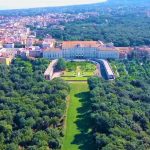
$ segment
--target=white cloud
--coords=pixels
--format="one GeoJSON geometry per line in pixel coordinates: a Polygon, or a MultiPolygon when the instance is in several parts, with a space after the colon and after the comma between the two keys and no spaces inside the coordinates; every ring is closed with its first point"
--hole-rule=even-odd
{"type": "Polygon", "coordinates": [[[82,4],[86,4],[95,3],[107,1],[108,0],[0,0],[0,9],[8,9],[23,8],[41,7],[56,6],[72,5],[82,4]]]}

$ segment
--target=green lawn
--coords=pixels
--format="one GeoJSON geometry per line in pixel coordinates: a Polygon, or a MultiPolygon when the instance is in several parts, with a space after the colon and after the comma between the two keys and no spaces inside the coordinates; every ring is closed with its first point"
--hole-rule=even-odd
{"type": "Polygon", "coordinates": [[[71,76],[77,76],[77,73],[74,71],[72,71],[68,72],[70,71],[65,71],[63,75],[64,76],[68,77],[71,76]]]}
{"type": "MultiPolygon", "coordinates": [[[[66,77],[75,76],[73,77],[78,76],[76,72],[75,71],[69,72],[70,71],[65,71],[63,75],[62,76],[62,77],[66,77]]],[[[94,74],[94,72],[90,72],[90,71],[85,72],[81,71],[81,76],[93,76],[94,74]]]]}
{"type": "Polygon", "coordinates": [[[68,81],[87,81],[88,77],[61,77],[63,80],[68,81]]]}
{"type": "Polygon", "coordinates": [[[89,109],[90,111],[88,100],[89,102],[89,92],[88,85],[87,83],[73,82],[75,83],[70,83],[71,88],[70,97],[69,107],[68,110],[67,115],[66,130],[62,150],[92,150],[94,149],[91,138],[90,134],[90,130],[89,109]]]}
{"type": "Polygon", "coordinates": [[[62,79],[63,79],[67,81],[87,81],[87,78],[93,76],[94,76],[96,69],[96,65],[90,62],[67,62],[67,67],[62,76],[61,75],[62,79]]]}

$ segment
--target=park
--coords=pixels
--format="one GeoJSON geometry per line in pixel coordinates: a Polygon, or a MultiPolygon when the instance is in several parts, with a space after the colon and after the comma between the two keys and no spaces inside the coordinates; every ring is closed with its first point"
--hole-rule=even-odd
{"type": "Polygon", "coordinates": [[[78,59],[70,60],[66,60],[62,58],[61,58],[57,60],[52,60],[47,70],[49,74],[49,71],[53,74],[52,77],[47,77],[51,80],[54,78],[58,78],[58,77],[64,80],[69,84],[70,88],[70,93],[67,99],[66,105],[67,105],[64,122],[64,135],[63,139],[62,150],[91,150],[94,148],[93,139],[91,139],[92,135],[92,130],[91,125],[92,121],[89,119],[91,107],[89,102],[90,100],[90,91],[89,86],[87,82],[89,78],[94,76],[100,78],[104,78],[104,74],[107,70],[104,66],[103,62],[107,62],[104,60],[95,60],[97,61],[91,60],[78,59]]]}
{"type": "Polygon", "coordinates": [[[90,108],[89,101],[89,88],[87,82],[81,82],[77,81],[79,82],[74,82],[70,83],[71,90],[70,94],[69,105],[67,113],[66,123],[65,130],[65,135],[64,137],[62,150],[92,150],[92,149],[94,146],[93,142],[92,144],[91,134],[91,130],[90,125],[91,121],[89,119],[89,113],[90,108]]]}
{"type": "Polygon", "coordinates": [[[61,78],[65,80],[69,83],[71,89],[69,98],[67,103],[68,107],[66,114],[65,127],[65,134],[64,136],[62,150],[81,150],[79,149],[86,150],[92,150],[93,146],[92,140],[90,138],[91,131],[90,126],[89,113],[90,107],[88,103],[89,99],[89,88],[87,82],[88,78],[97,74],[97,67],[94,63],[86,61],[77,61],[79,62],[73,61],[69,61],[67,62],[66,63],[66,68],[63,72],[61,78]]]}
{"type": "Polygon", "coordinates": [[[73,61],[69,61],[67,62],[66,63],[66,67],[65,71],[63,71],[61,78],[67,81],[87,81],[88,77],[90,77],[96,75],[96,64],[90,63],[92,62],[83,61],[79,62],[73,61]]]}

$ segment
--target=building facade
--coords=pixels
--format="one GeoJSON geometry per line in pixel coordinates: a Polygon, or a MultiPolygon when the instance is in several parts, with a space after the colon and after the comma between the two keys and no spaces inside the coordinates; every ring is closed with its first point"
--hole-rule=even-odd
{"type": "Polygon", "coordinates": [[[0,63],[7,65],[10,65],[12,61],[13,58],[11,57],[0,57],[0,63]]]}
{"type": "Polygon", "coordinates": [[[61,48],[52,48],[48,50],[43,51],[43,57],[49,59],[55,59],[62,58],[62,57],[66,59],[109,59],[107,58],[118,59],[119,57],[119,51],[113,46],[108,46],[96,41],[73,41],[71,42],[67,41],[69,42],[65,42],[59,47],[61,48]]]}

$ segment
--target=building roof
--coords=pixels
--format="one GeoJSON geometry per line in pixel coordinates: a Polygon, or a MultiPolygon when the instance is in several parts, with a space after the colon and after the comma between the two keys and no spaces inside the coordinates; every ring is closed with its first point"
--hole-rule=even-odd
{"type": "Polygon", "coordinates": [[[120,53],[127,53],[133,50],[133,48],[131,47],[116,47],[117,51],[118,49],[120,53]]]}
{"type": "Polygon", "coordinates": [[[114,74],[108,62],[109,61],[104,60],[100,60],[102,61],[104,65],[108,75],[114,75],[114,74]]]}
{"type": "Polygon", "coordinates": [[[56,58],[55,60],[54,60],[50,63],[48,67],[44,73],[45,77],[46,75],[50,75],[50,74],[53,68],[58,61],[56,58]]]}
{"type": "Polygon", "coordinates": [[[97,48],[103,45],[103,43],[99,41],[66,41],[62,42],[62,49],[65,49],[77,47],[93,47],[97,48]]]}
{"type": "Polygon", "coordinates": [[[65,41],[63,42],[58,45],[58,46],[45,49],[43,50],[46,51],[59,51],[64,49],[79,48],[77,47],[86,48],[96,48],[102,51],[119,51],[119,49],[113,46],[110,46],[106,45],[100,41],[65,41]]]}
{"type": "Polygon", "coordinates": [[[139,51],[145,51],[150,52],[150,47],[148,46],[145,46],[141,47],[135,47],[134,50],[139,51]]]}
{"type": "Polygon", "coordinates": [[[100,50],[103,51],[118,51],[118,49],[116,47],[112,46],[110,47],[109,45],[109,47],[104,45],[104,46],[99,47],[100,50]]]}
{"type": "Polygon", "coordinates": [[[55,47],[51,48],[43,49],[44,52],[50,52],[48,51],[56,52],[61,50],[61,48],[56,48],[55,47]]]}

